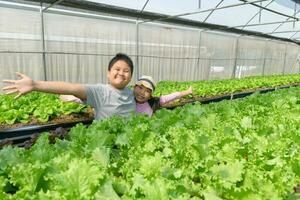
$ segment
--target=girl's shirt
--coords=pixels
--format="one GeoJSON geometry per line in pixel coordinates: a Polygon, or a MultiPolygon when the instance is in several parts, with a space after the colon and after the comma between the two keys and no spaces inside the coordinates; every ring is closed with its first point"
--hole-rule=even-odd
{"type": "MultiPolygon", "coordinates": [[[[153,110],[150,105],[148,101],[144,103],[136,103],[136,112],[138,113],[147,114],[148,116],[152,116],[153,114],[153,110]]],[[[180,92],[176,92],[171,94],[162,96],[159,99],[159,105],[162,105],[179,98],[181,97],[180,94],[180,92]]]]}

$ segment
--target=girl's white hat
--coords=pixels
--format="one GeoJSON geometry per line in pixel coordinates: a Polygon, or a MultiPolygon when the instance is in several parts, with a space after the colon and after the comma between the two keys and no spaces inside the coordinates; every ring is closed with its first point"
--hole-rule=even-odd
{"type": "Polygon", "coordinates": [[[155,83],[152,77],[150,76],[146,76],[144,75],[140,77],[136,83],[136,85],[142,85],[148,88],[153,92],[155,89],[156,84],[155,83]]]}

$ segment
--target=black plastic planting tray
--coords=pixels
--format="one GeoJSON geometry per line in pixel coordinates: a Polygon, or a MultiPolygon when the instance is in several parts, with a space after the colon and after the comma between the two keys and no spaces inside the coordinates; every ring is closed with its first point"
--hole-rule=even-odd
{"type": "Polygon", "coordinates": [[[59,124],[55,124],[37,125],[33,125],[25,126],[17,128],[4,129],[0,130],[0,143],[4,143],[8,140],[14,144],[19,144],[31,138],[31,136],[35,134],[39,134],[43,132],[47,132],[61,127],[64,128],[70,128],[74,126],[78,123],[89,124],[91,124],[93,120],[91,118],[90,120],[80,121],[67,123],[59,124]]]}

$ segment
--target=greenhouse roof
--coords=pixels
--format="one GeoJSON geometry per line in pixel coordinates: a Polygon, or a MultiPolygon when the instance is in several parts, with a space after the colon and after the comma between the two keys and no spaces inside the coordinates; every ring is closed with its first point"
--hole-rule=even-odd
{"type": "Polygon", "coordinates": [[[94,13],[103,13],[113,15],[121,16],[137,20],[140,23],[169,23],[205,29],[229,32],[244,35],[252,35],[293,42],[300,44],[300,24],[299,20],[300,16],[300,0],[188,0],[182,1],[166,0],[162,1],[158,0],[101,0],[91,0],[87,1],[79,0],[14,0],[9,2],[38,4],[43,3],[44,11],[51,11],[51,9],[59,7],[76,10],[88,10],[94,13]]]}

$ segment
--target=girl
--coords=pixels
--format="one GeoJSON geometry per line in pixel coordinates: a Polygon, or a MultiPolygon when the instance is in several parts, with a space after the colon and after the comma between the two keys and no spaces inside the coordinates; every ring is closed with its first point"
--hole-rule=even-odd
{"type": "Polygon", "coordinates": [[[159,97],[153,97],[152,94],[154,92],[155,88],[155,83],[152,77],[148,76],[142,76],[137,82],[134,87],[134,94],[136,102],[136,112],[146,114],[151,117],[153,113],[163,105],[169,102],[187,95],[192,94],[192,87],[184,91],[172,93],[168,95],[166,95],[159,97]]]}

